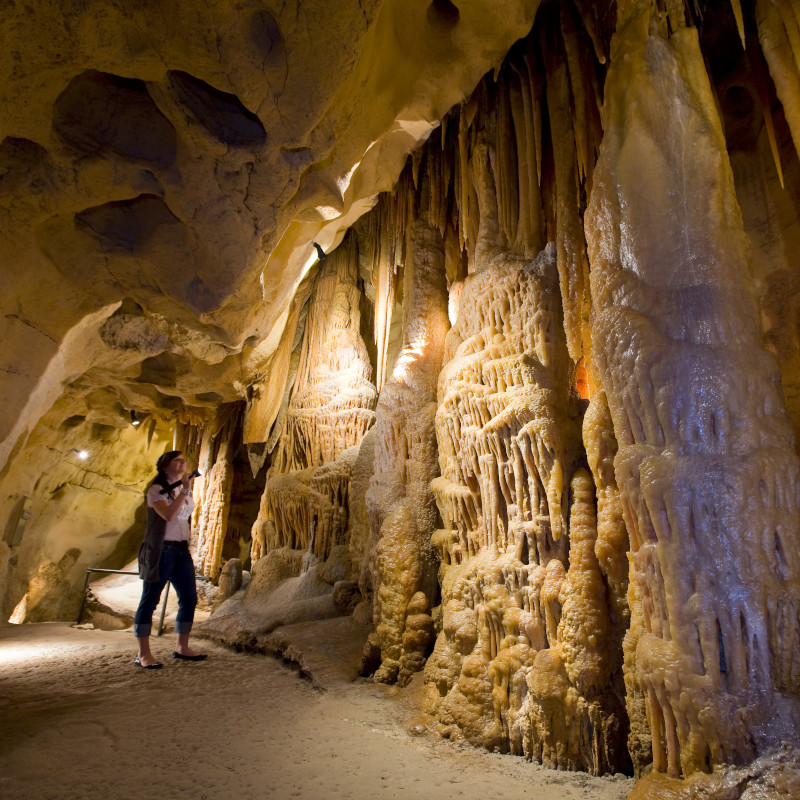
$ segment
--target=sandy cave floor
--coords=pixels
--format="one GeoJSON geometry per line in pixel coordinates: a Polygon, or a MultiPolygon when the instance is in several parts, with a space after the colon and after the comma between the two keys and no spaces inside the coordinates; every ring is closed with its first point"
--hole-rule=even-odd
{"type": "Polygon", "coordinates": [[[395,688],[322,676],[330,691],[272,657],[237,653],[207,641],[196,641],[196,647],[210,654],[208,661],[196,664],[171,660],[173,636],[154,639],[153,651],[166,665],[158,672],[133,667],[134,644],[131,631],[80,630],[63,623],[0,626],[0,797],[4,800],[119,800],[136,797],[215,798],[300,798],[360,800],[403,797],[428,798],[575,800],[622,800],[633,787],[633,779],[599,778],[548,770],[517,757],[491,754],[428,735],[412,735],[408,697],[395,688]]]}

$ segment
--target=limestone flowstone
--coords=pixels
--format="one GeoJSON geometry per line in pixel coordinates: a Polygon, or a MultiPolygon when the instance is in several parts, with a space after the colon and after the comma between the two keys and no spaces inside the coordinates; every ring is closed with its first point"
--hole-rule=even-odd
{"type": "Polygon", "coordinates": [[[747,760],[797,736],[795,705],[798,691],[800,580],[798,553],[798,461],[792,429],[784,409],[776,363],[762,348],[748,269],[749,253],[716,106],[694,30],[679,30],[669,40],[651,34],[649,11],[622,5],[606,87],[605,132],[588,213],[597,365],[605,388],[619,446],[614,464],[627,524],[645,628],[637,637],[636,666],[653,738],[653,767],[674,776],[747,760]],[[665,129],[662,109],[673,109],[672,123],[665,129]]]}
{"type": "MultiPolygon", "coordinates": [[[[403,342],[391,372],[383,387],[377,409],[376,440],[373,473],[365,501],[376,546],[371,569],[377,644],[383,661],[374,679],[406,685],[412,674],[422,668],[433,638],[432,607],[438,603],[437,562],[430,540],[439,522],[430,483],[438,474],[434,418],[436,413],[436,384],[441,365],[448,322],[444,262],[444,243],[440,231],[433,225],[425,205],[408,231],[403,290],[404,299],[403,342]]],[[[424,178],[421,189],[422,198],[429,197],[429,185],[424,178]]]]}
{"type": "MultiPolygon", "coordinates": [[[[142,533],[142,494],[159,453],[179,448],[202,473],[195,483],[198,570],[221,584],[205,632],[238,647],[262,649],[278,627],[309,622],[351,632],[350,656],[365,644],[361,672],[378,682],[416,685],[420,728],[564,769],[642,776],[633,796],[784,799],[798,794],[800,714],[800,327],[799,0],[619,0],[612,4],[587,0],[381,0],[234,5],[218,0],[153,11],[152,7],[7,2],[0,24],[9,46],[0,51],[0,337],[0,583],[3,612],[16,621],[72,616],[87,566],[123,566],[135,553],[142,533]]],[[[123,611],[104,606],[95,618],[122,625],[123,611]]]]}
{"type": "Polygon", "coordinates": [[[437,428],[442,476],[432,483],[445,526],[433,539],[442,560],[443,630],[426,670],[432,712],[444,723],[454,723],[476,744],[529,755],[548,765],[602,772],[624,764],[624,728],[610,678],[620,666],[609,643],[609,613],[606,588],[595,553],[597,530],[593,481],[586,471],[578,468],[582,451],[580,431],[581,401],[570,385],[569,359],[561,325],[555,249],[551,246],[532,263],[505,261],[468,276],[461,293],[459,317],[447,340],[446,363],[440,378],[437,428]]]}
{"type": "Polygon", "coordinates": [[[351,236],[349,246],[341,247],[325,261],[315,281],[312,304],[306,324],[297,374],[285,419],[283,433],[267,479],[260,516],[255,525],[271,520],[270,532],[275,539],[266,538],[264,553],[279,546],[308,550],[324,561],[336,545],[342,545],[347,528],[347,500],[351,467],[357,455],[357,445],[374,422],[377,391],[370,381],[372,368],[360,331],[360,293],[358,284],[356,240],[351,236]]]}

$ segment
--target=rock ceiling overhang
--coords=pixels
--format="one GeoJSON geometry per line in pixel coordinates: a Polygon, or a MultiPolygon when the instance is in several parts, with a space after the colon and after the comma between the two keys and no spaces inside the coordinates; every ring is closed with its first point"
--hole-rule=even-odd
{"type": "Polygon", "coordinates": [[[343,0],[334,4],[315,0],[285,4],[210,2],[169,4],[53,2],[6,4],[2,24],[4,46],[0,51],[0,212],[2,216],[2,361],[0,368],[0,469],[36,423],[63,394],[75,397],[75,408],[112,416],[119,408],[171,409],[210,406],[236,398],[278,344],[292,295],[314,259],[313,239],[330,249],[357,218],[396,180],[408,153],[423,141],[451,106],[469,94],[477,82],[531,26],[539,0],[432,0],[343,0]]]}

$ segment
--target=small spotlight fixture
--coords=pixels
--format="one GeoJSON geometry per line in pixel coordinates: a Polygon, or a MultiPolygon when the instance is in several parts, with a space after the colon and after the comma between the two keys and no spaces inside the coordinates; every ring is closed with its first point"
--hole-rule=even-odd
{"type": "Polygon", "coordinates": [[[131,426],[137,427],[141,424],[141,420],[137,418],[135,410],[132,409],[130,412],[131,426]]]}
{"type": "Polygon", "coordinates": [[[74,448],[71,448],[66,455],[73,453],[75,453],[77,458],[81,460],[86,460],[89,456],[89,452],[86,450],[74,448]]]}

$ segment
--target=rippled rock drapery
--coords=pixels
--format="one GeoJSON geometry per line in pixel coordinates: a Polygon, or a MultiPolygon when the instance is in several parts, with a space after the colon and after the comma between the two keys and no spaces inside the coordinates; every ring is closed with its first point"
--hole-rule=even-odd
{"type": "Polygon", "coordinates": [[[315,281],[296,378],[284,422],[283,432],[268,476],[259,514],[254,526],[257,530],[270,522],[263,552],[283,547],[310,551],[324,561],[335,547],[344,545],[348,519],[347,508],[350,471],[357,454],[357,445],[374,422],[377,391],[371,381],[372,367],[360,330],[361,294],[358,284],[357,247],[352,235],[345,244],[324,260],[315,281]]]}
{"type": "Polygon", "coordinates": [[[694,30],[678,30],[668,39],[650,33],[650,11],[622,3],[606,86],[605,129],[589,212],[596,354],[619,445],[615,469],[626,514],[646,630],[636,644],[637,677],[644,691],[652,734],[654,767],[675,776],[705,770],[717,764],[747,761],[784,738],[797,739],[796,711],[800,682],[800,553],[798,549],[798,462],[791,426],[784,410],[776,364],[760,347],[757,308],[749,287],[748,250],[719,119],[694,30]],[[664,107],[671,109],[669,126],[664,126],[664,107]]]}
{"type": "Polygon", "coordinates": [[[499,261],[468,277],[461,293],[459,317],[447,340],[446,363],[440,378],[437,429],[443,475],[432,483],[445,526],[433,539],[442,558],[443,628],[425,673],[433,712],[443,724],[455,724],[470,741],[489,747],[525,754],[552,766],[601,772],[624,764],[624,722],[609,685],[615,666],[607,651],[609,635],[606,590],[594,552],[597,529],[593,480],[580,468],[582,402],[572,388],[570,364],[563,332],[554,248],[550,247],[533,262],[499,261]]]}
{"type": "Polygon", "coordinates": [[[193,517],[193,527],[198,536],[195,564],[202,575],[217,579],[223,566],[223,548],[227,534],[227,527],[231,498],[231,490],[233,479],[233,442],[238,420],[237,408],[228,407],[213,424],[206,427],[203,433],[198,462],[202,467],[202,474],[195,484],[196,488],[193,492],[196,505],[193,517]]]}

